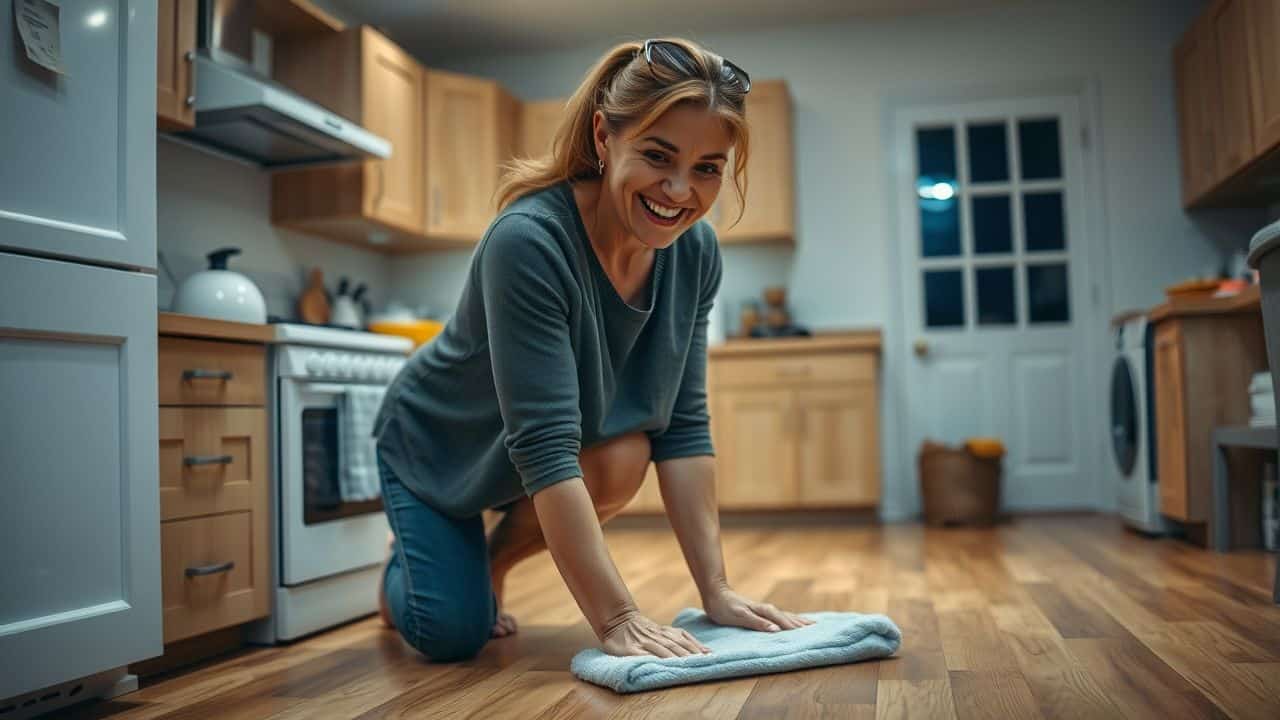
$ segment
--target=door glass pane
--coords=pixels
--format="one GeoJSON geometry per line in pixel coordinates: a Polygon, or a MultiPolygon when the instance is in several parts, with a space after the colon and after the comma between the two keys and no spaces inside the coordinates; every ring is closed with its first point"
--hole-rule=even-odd
{"type": "Polygon", "coordinates": [[[960,254],[960,212],[955,190],[956,164],[955,134],[952,127],[917,130],[917,156],[918,160],[917,191],[920,213],[921,237],[921,256],[926,257],[956,256],[960,254]]]}
{"type": "Polygon", "coordinates": [[[1065,246],[1065,231],[1062,192],[1048,192],[1046,193],[1026,193],[1023,197],[1023,211],[1025,226],[1026,248],[1028,252],[1062,250],[1065,246]]]}
{"type": "Polygon", "coordinates": [[[1019,149],[1022,180],[1056,179],[1061,177],[1061,165],[1058,120],[1053,118],[1042,120],[1023,120],[1018,123],[1019,149]]]}
{"type": "Polygon", "coordinates": [[[1005,123],[970,125],[967,129],[970,170],[969,182],[1003,182],[1009,180],[1006,133],[1005,123]]]}
{"type": "Polygon", "coordinates": [[[1027,283],[1029,318],[1030,323],[1043,323],[1066,322],[1070,321],[1069,304],[1069,292],[1067,266],[1063,263],[1049,265],[1027,265],[1027,283]]]}
{"type": "Polygon", "coordinates": [[[920,198],[920,219],[922,238],[921,252],[923,257],[935,257],[956,256],[960,254],[960,229],[959,204],[955,197],[944,200],[920,198]]]}
{"type": "Polygon", "coordinates": [[[978,311],[977,321],[979,325],[1008,325],[1017,323],[1013,266],[1008,267],[982,268],[976,269],[976,283],[978,311]]]}
{"type": "Polygon", "coordinates": [[[953,270],[933,270],[923,272],[925,300],[925,327],[952,327],[964,325],[963,277],[961,269],[953,270]]]}
{"type": "Polygon", "coordinates": [[[1011,207],[1009,195],[972,197],[974,253],[989,253],[1008,253],[1012,251],[1011,207]]]}

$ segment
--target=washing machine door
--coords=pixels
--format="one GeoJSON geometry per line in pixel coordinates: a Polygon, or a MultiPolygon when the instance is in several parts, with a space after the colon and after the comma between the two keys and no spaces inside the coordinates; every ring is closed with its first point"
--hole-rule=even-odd
{"type": "Polygon", "coordinates": [[[1131,367],[1126,357],[1120,355],[1114,363],[1111,380],[1110,414],[1113,455],[1121,474],[1125,477],[1131,476],[1137,457],[1138,408],[1131,367]]]}

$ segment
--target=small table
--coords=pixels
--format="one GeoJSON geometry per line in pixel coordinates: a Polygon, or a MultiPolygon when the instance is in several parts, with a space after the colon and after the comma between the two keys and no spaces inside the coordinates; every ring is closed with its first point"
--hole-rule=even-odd
{"type": "MultiPolygon", "coordinates": [[[[1227,447],[1235,447],[1273,451],[1280,450],[1280,434],[1275,427],[1227,426],[1215,428],[1213,435],[1213,496],[1212,500],[1214,521],[1212,541],[1213,549],[1219,552],[1230,550],[1230,525],[1231,513],[1229,497],[1229,481],[1226,451],[1227,447]]],[[[1280,604],[1280,555],[1278,555],[1275,581],[1273,589],[1273,601],[1280,604]]]]}

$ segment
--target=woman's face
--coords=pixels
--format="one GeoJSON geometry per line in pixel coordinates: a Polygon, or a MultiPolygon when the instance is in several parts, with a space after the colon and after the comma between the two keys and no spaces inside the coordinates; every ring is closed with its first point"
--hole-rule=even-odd
{"type": "Polygon", "coordinates": [[[598,155],[604,158],[606,167],[602,191],[613,203],[625,231],[647,246],[656,249],[667,247],[710,209],[720,190],[732,141],[730,131],[723,120],[705,109],[687,105],[677,105],[666,112],[649,127],[640,132],[627,129],[620,133],[611,133],[604,127],[603,116],[597,111],[595,122],[595,138],[598,155]]]}

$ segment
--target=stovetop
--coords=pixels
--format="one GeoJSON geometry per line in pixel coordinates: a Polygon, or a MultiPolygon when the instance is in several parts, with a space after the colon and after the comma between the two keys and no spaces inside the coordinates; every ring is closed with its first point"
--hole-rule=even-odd
{"type": "Polygon", "coordinates": [[[317,347],[406,354],[413,348],[413,342],[405,337],[362,331],[340,326],[311,324],[287,320],[273,316],[267,320],[275,328],[275,340],[277,344],[292,345],[303,345],[317,347]]]}

